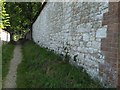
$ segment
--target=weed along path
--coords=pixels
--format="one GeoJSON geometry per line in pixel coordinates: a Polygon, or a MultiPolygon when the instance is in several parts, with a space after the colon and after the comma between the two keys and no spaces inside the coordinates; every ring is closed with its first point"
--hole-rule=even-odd
{"type": "Polygon", "coordinates": [[[14,55],[12,60],[11,60],[8,74],[5,79],[3,86],[3,88],[16,88],[16,80],[17,68],[20,63],[22,59],[21,49],[21,45],[16,45],[14,51],[14,55]]]}

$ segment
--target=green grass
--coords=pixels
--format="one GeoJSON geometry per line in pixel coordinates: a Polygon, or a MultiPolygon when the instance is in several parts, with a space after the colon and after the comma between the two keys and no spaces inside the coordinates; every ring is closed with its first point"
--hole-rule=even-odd
{"type": "Polygon", "coordinates": [[[25,43],[22,48],[23,57],[22,62],[19,66],[18,68],[17,79],[17,87],[20,88],[61,88],[59,87],[66,88],[87,88],[85,87],[92,88],[97,88],[101,86],[98,83],[98,82],[93,81],[87,73],[74,67],[67,63],[63,62],[61,58],[57,55],[50,51],[44,48],[40,47],[32,42],[28,41],[30,42],[25,43]]]}
{"type": "Polygon", "coordinates": [[[2,47],[2,76],[3,82],[5,78],[8,73],[9,69],[10,61],[12,59],[14,50],[14,45],[10,43],[6,44],[3,44],[2,47]]]}

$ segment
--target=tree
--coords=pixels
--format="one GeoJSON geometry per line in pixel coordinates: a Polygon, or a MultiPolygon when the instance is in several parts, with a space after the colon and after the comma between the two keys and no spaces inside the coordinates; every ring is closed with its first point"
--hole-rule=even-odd
{"type": "Polygon", "coordinates": [[[20,35],[22,37],[26,36],[25,35],[28,31],[32,31],[32,25],[36,18],[37,15],[38,17],[41,5],[41,2],[6,2],[5,8],[6,6],[6,12],[10,15],[10,19],[11,27],[8,27],[7,29],[10,33],[12,37],[14,34],[20,35]]]}
{"type": "Polygon", "coordinates": [[[4,29],[8,26],[10,26],[9,17],[10,19],[9,14],[6,13],[5,6],[6,2],[5,4],[4,0],[0,0],[0,20],[1,18],[0,23],[0,28],[3,29],[4,29]]]}

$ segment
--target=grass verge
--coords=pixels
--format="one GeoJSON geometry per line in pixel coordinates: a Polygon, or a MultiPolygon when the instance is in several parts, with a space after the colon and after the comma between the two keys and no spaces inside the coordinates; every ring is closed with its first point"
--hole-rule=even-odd
{"type": "Polygon", "coordinates": [[[92,88],[99,88],[100,86],[100,85],[91,79],[89,75],[81,70],[79,70],[73,66],[70,65],[70,64],[63,62],[59,55],[55,54],[52,52],[44,48],[40,47],[32,42],[30,41],[26,43],[22,46],[22,50],[23,56],[22,63],[20,64],[18,68],[17,79],[17,87],[20,88],[62,88],[87,88],[85,87],[92,88]]]}
{"type": "Polygon", "coordinates": [[[6,44],[3,44],[2,47],[2,80],[4,81],[5,78],[8,73],[10,61],[12,59],[14,50],[14,45],[10,43],[6,44]]]}

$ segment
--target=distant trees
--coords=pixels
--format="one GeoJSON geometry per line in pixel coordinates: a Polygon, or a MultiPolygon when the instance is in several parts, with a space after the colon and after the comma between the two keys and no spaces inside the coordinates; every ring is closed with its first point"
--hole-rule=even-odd
{"type": "Polygon", "coordinates": [[[6,31],[10,32],[11,36],[15,35],[19,37],[17,38],[23,38],[28,31],[32,31],[32,25],[36,19],[36,18],[39,14],[40,8],[42,4],[40,3],[42,2],[6,2],[5,6],[6,10],[6,11],[9,15],[10,19],[9,17],[10,24],[11,26],[6,28],[6,31]]]}

